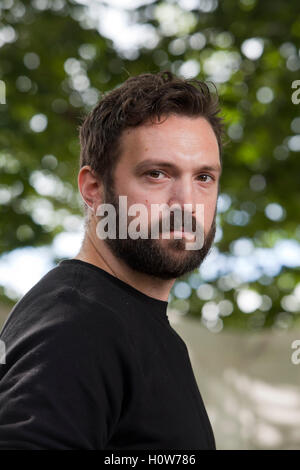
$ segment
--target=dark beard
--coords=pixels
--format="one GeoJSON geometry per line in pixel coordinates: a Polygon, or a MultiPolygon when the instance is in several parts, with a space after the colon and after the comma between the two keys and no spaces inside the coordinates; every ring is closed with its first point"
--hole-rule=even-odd
{"type": "MultiPolygon", "coordinates": [[[[193,271],[199,267],[209,252],[215,236],[216,230],[216,209],[211,227],[204,240],[203,246],[197,250],[185,250],[185,239],[173,239],[165,240],[164,243],[167,243],[168,248],[162,246],[160,239],[143,238],[133,239],[129,237],[125,239],[119,239],[119,212],[118,195],[115,194],[112,183],[105,188],[105,202],[114,205],[116,212],[116,239],[108,238],[104,240],[114,255],[125,263],[134,270],[158,278],[168,280],[174,279],[193,271]],[[179,256],[173,254],[173,249],[182,252],[179,256]]],[[[172,212],[169,226],[174,227],[172,217],[172,212]]],[[[159,232],[161,235],[161,220],[159,232]]]]}

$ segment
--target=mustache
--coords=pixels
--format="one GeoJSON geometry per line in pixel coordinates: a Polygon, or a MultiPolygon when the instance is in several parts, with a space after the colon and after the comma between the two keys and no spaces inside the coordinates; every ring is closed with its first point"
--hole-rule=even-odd
{"type": "Polygon", "coordinates": [[[169,224],[170,226],[170,231],[179,230],[183,230],[196,232],[197,226],[197,221],[195,217],[190,214],[186,215],[186,219],[190,222],[187,224],[185,224],[183,213],[181,218],[176,219],[176,226],[175,223],[175,216],[171,214],[170,219],[166,218],[158,220],[159,229],[159,233],[163,233],[163,227],[169,228],[169,224]]]}
{"type": "MultiPolygon", "coordinates": [[[[158,221],[153,221],[152,223],[155,228],[158,224],[158,232],[163,234],[163,227],[165,227],[171,231],[178,230],[182,230],[191,231],[195,233],[199,229],[197,219],[189,212],[178,211],[178,209],[175,209],[168,214],[168,216],[160,218],[158,221]],[[189,222],[187,227],[184,221],[184,217],[189,222]],[[175,226],[175,216],[178,226],[175,226]],[[169,221],[170,227],[169,229],[168,221],[169,221]]],[[[116,209],[117,221],[118,225],[119,210],[118,201],[118,197],[110,192],[112,190],[109,190],[106,195],[106,202],[112,203],[116,209]]],[[[151,226],[151,219],[149,224],[151,226]]]]}

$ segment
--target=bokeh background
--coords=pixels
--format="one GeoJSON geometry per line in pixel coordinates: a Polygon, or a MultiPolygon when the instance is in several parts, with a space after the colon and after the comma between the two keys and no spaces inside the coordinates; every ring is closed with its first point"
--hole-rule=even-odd
{"type": "Polygon", "coordinates": [[[220,99],[226,130],[215,243],[208,257],[199,269],[177,281],[170,294],[168,314],[171,322],[187,343],[196,377],[212,423],[218,449],[300,449],[300,352],[293,362],[293,342],[300,339],[300,94],[300,11],[298,0],[158,0],[31,0],[0,0],[0,325],[18,300],[48,271],[59,261],[77,255],[83,236],[83,206],[77,187],[79,160],[78,126],[104,93],[118,86],[129,77],[142,73],[170,70],[179,76],[215,82],[220,99]]]}

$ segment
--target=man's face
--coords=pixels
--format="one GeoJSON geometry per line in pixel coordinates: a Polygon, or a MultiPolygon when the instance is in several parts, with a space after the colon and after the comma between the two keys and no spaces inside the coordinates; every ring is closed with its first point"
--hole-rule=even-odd
{"type": "MultiPolygon", "coordinates": [[[[171,115],[161,124],[148,124],[135,128],[125,130],[121,138],[122,151],[114,172],[113,182],[105,188],[105,203],[114,204],[117,215],[117,238],[105,240],[115,256],[122,260],[134,270],[163,279],[174,279],[199,267],[209,251],[214,239],[216,228],[216,207],[220,174],[220,165],[218,143],[211,125],[203,118],[191,118],[183,116],[171,115]],[[159,239],[151,239],[151,204],[163,204],[170,206],[177,203],[184,213],[184,204],[190,204],[194,230],[196,219],[196,204],[202,204],[204,208],[204,242],[202,248],[195,250],[186,250],[186,239],[174,239],[174,234],[170,233],[170,239],[162,239],[162,214],[159,214],[159,239]],[[119,211],[118,196],[127,196],[127,206],[138,203],[145,204],[148,213],[147,222],[149,238],[127,239],[118,239],[119,228],[118,221],[119,211]]],[[[171,212],[171,230],[174,225],[171,212]]],[[[127,226],[132,218],[128,216],[127,226]]]]}

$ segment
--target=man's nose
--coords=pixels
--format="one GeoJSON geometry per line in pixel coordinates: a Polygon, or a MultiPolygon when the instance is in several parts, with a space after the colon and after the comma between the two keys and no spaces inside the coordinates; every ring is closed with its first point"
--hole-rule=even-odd
{"type": "Polygon", "coordinates": [[[170,206],[176,204],[180,206],[181,210],[184,210],[184,205],[189,204],[188,208],[188,212],[195,213],[196,201],[196,190],[195,185],[190,177],[183,178],[183,177],[175,181],[171,189],[171,192],[169,198],[168,205],[170,206]]]}

